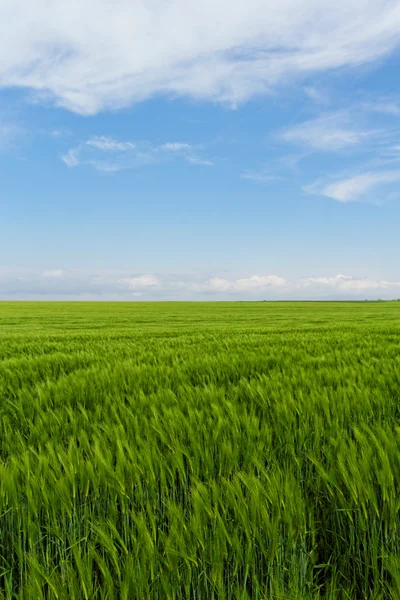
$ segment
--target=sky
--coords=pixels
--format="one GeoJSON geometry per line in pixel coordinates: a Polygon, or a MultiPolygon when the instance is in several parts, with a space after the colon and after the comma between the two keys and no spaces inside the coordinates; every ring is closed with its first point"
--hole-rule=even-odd
{"type": "Polygon", "coordinates": [[[385,299],[400,298],[400,0],[279,0],[68,0],[0,0],[0,300],[196,300],[385,299]]]}

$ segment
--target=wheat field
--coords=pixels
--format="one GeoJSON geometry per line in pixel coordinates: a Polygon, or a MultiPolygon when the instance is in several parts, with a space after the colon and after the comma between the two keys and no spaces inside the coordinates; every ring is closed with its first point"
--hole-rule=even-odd
{"type": "Polygon", "coordinates": [[[400,303],[0,303],[0,598],[27,600],[205,600],[352,599],[394,600],[400,598],[400,303]]]}

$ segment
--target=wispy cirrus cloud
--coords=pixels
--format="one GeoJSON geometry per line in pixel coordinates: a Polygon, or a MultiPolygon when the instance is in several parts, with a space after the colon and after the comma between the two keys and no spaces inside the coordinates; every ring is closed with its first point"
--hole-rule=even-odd
{"type": "Polygon", "coordinates": [[[168,151],[176,152],[185,151],[185,152],[191,150],[191,146],[190,145],[186,143],[175,142],[171,143],[170,142],[163,144],[161,147],[161,149],[168,151]]]}
{"type": "Polygon", "coordinates": [[[301,164],[306,157],[309,165],[316,161],[320,170],[328,153],[335,153],[336,165],[341,158],[344,167],[336,173],[329,172],[312,183],[302,184],[302,189],[307,193],[328,197],[343,203],[352,202],[370,202],[381,205],[386,198],[394,198],[398,191],[392,187],[399,181],[400,152],[398,119],[400,115],[396,98],[378,98],[373,102],[355,102],[345,109],[320,114],[315,117],[287,127],[273,134],[274,141],[294,146],[294,153],[286,154],[278,145],[277,156],[262,170],[245,172],[241,177],[258,182],[264,182],[274,178],[278,174],[289,171],[299,177],[305,172],[301,164]],[[347,165],[350,156],[353,166],[353,172],[349,172],[347,165]],[[378,120],[377,113],[385,116],[378,120]]]}
{"type": "Polygon", "coordinates": [[[280,178],[289,171],[293,174],[301,172],[300,165],[303,160],[312,156],[329,153],[335,153],[339,155],[343,153],[356,152],[362,144],[364,154],[368,149],[372,152],[376,145],[381,143],[381,137],[386,138],[386,132],[361,124],[356,110],[350,109],[320,114],[316,117],[302,121],[273,133],[269,138],[278,145],[276,149],[276,156],[265,166],[258,170],[247,170],[240,177],[258,183],[263,183],[280,178]],[[292,150],[288,153],[286,148],[282,151],[282,143],[286,146],[290,145],[292,150]]]}
{"type": "Polygon", "coordinates": [[[338,151],[353,147],[377,137],[382,132],[372,128],[362,128],[357,126],[355,118],[350,111],[341,111],[323,115],[317,117],[286,128],[278,134],[278,139],[288,143],[294,144],[317,151],[338,151]]]}
{"type": "Polygon", "coordinates": [[[315,276],[292,279],[272,274],[255,274],[239,276],[228,276],[177,274],[133,273],[113,271],[91,272],[66,269],[52,269],[41,271],[24,269],[0,268],[0,299],[135,300],[205,300],[316,299],[360,299],[395,298],[400,295],[400,281],[362,277],[339,274],[335,275],[315,276]]]}
{"type": "MultiPolygon", "coordinates": [[[[318,181],[303,188],[307,193],[317,194],[328,197],[343,203],[362,201],[376,201],[383,198],[375,195],[371,197],[370,192],[396,182],[400,182],[400,170],[381,170],[367,172],[340,179],[329,183],[325,181],[318,181]]],[[[387,192],[382,195],[386,196],[390,193],[387,192]]]]}
{"type": "Polygon", "coordinates": [[[122,141],[106,136],[95,136],[75,147],[70,149],[61,157],[64,163],[70,168],[81,166],[90,166],[99,171],[108,172],[115,172],[125,169],[132,169],[173,160],[180,159],[189,163],[202,166],[212,166],[213,162],[197,155],[198,149],[190,144],[181,142],[167,142],[158,146],[146,141],[122,141]]]}
{"type": "Polygon", "coordinates": [[[279,179],[279,176],[271,173],[270,169],[266,168],[263,168],[257,171],[255,170],[250,170],[243,173],[239,176],[243,179],[252,181],[256,183],[263,183],[279,179]]]}
{"type": "Polygon", "coordinates": [[[340,0],[328,3],[315,0],[280,0],[279,5],[273,0],[238,0],[233,4],[227,0],[178,0],[170,4],[159,0],[149,3],[119,0],[117,4],[108,0],[55,0],[50,3],[46,0],[3,0],[0,5],[0,86],[5,87],[18,87],[34,91],[40,100],[53,102],[75,112],[89,114],[125,106],[159,94],[186,96],[214,102],[240,103],[255,95],[269,92],[281,84],[307,78],[311,74],[346,67],[354,67],[376,60],[397,48],[400,41],[400,8],[397,0],[340,0]],[[13,24],[14,36],[9,35],[9,22],[13,24]]]}
{"type": "Polygon", "coordinates": [[[312,100],[315,104],[320,105],[328,105],[330,102],[330,98],[328,93],[324,90],[314,86],[310,85],[304,87],[304,92],[308,98],[312,100]]]}
{"type": "Polygon", "coordinates": [[[385,115],[396,117],[400,117],[400,102],[398,98],[392,98],[389,97],[385,98],[379,98],[374,101],[366,102],[362,107],[364,110],[372,112],[381,113],[385,115]]]}
{"type": "Polygon", "coordinates": [[[187,162],[194,165],[203,166],[209,167],[214,166],[214,162],[212,160],[204,159],[201,158],[193,155],[188,155],[186,158],[187,162]]]}
{"type": "MultiPolygon", "coordinates": [[[[309,164],[318,160],[318,166],[327,160],[328,154],[335,154],[335,162],[341,159],[347,162],[349,158],[359,160],[359,171],[368,171],[380,168],[390,170],[389,163],[400,159],[398,152],[400,133],[397,123],[396,103],[388,98],[379,98],[374,102],[354,102],[346,108],[321,113],[316,116],[285,127],[268,135],[269,142],[274,149],[274,154],[263,168],[256,170],[247,170],[241,176],[242,178],[261,183],[291,175],[301,176],[304,170],[302,165],[306,158],[309,164]],[[385,119],[377,119],[377,112],[385,114],[385,119]]],[[[322,189],[319,181],[314,185],[305,185],[303,189],[317,193],[322,189]]],[[[333,175],[333,180],[341,177],[333,175]]],[[[320,103],[318,98],[315,102],[320,103]]]]}
{"type": "Polygon", "coordinates": [[[102,151],[115,152],[124,152],[136,149],[136,145],[132,142],[128,142],[118,141],[114,139],[110,138],[106,136],[96,136],[86,141],[86,146],[92,147],[98,149],[102,151]]]}

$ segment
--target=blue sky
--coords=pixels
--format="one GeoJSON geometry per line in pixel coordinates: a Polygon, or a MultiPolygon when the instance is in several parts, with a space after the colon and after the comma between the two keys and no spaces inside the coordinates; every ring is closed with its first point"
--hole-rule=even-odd
{"type": "Polygon", "coordinates": [[[92,299],[96,300],[197,299],[352,299],[400,297],[400,92],[399,88],[400,40],[400,5],[397,0],[297,1],[241,0],[163,1],[55,0],[2,0],[0,7],[0,299],[92,299]]]}

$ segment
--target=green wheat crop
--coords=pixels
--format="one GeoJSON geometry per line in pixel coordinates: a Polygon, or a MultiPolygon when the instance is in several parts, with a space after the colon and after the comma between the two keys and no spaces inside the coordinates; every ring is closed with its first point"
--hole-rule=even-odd
{"type": "Polygon", "coordinates": [[[400,598],[400,303],[0,303],[0,598],[27,600],[53,599],[68,600],[315,600],[394,600],[400,598]]]}

